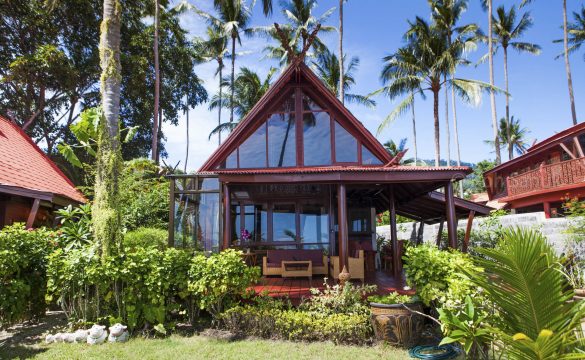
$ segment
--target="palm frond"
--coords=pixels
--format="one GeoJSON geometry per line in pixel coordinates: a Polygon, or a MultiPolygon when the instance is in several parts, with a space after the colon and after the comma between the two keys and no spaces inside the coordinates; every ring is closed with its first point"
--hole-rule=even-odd
{"type": "Polygon", "coordinates": [[[381,122],[377,130],[377,134],[379,134],[387,127],[397,118],[404,114],[404,113],[410,109],[413,104],[414,100],[414,94],[411,93],[381,122]]]}

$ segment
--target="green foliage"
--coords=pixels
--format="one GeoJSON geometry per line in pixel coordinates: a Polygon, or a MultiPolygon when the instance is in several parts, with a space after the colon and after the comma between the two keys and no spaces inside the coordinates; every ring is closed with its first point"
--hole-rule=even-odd
{"type": "Polygon", "coordinates": [[[406,295],[399,294],[399,293],[395,291],[386,295],[377,295],[369,296],[367,300],[371,303],[386,304],[390,305],[397,304],[409,304],[414,303],[418,301],[418,297],[414,296],[406,295]]]}
{"type": "Polygon", "coordinates": [[[222,325],[225,329],[240,335],[260,337],[270,339],[278,339],[294,341],[330,341],[336,344],[367,344],[372,342],[373,332],[369,319],[369,314],[349,314],[343,313],[323,314],[291,308],[261,308],[251,305],[234,307],[221,314],[222,325]]]}
{"type": "Polygon", "coordinates": [[[364,299],[368,294],[376,291],[376,285],[360,285],[356,286],[348,282],[343,287],[338,284],[332,286],[325,282],[323,291],[315,288],[311,288],[311,297],[303,301],[298,309],[322,315],[345,314],[358,314],[365,315],[369,314],[369,308],[364,299]]]}
{"type": "Polygon", "coordinates": [[[485,328],[484,323],[486,318],[481,312],[476,310],[470,295],[465,297],[465,305],[461,311],[456,311],[449,309],[438,309],[442,329],[446,336],[442,340],[440,345],[448,344],[456,342],[462,345],[465,352],[470,358],[474,359],[485,358],[487,354],[484,353],[485,346],[491,341],[491,332],[485,328]]]}
{"type": "Polygon", "coordinates": [[[471,194],[485,192],[486,190],[483,174],[487,171],[493,169],[496,165],[494,161],[488,160],[482,160],[475,165],[473,174],[469,178],[471,179],[467,183],[469,184],[469,188],[465,190],[471,194]]]}
{"type": "Polygon", "coordinates": [[[140,227],[149,227],[162,229],[166,230],[168,226],[169,192],[169,181],[165,178],[162,170],[152,161],[145,159],[136,159],[125,162],[120,181],[120,203],[123,225],[129,231],[134,230],[140,227]]]}
{"type": "Polygon", "coordinates": [[[168,241],[168,231],[156,228],[141,227],[135,230],[127,232],[124,236],[124,249],[127,251],[131,251],[142,248],[154,248],[162,251],[166,248],[168,241]]]}
{"type": "Polygon", "coordinates": [[[57,232],[57,238],[61,247],[68,251],[75,248],[79,248],[91,244],[93,241],[91,223],[91,204],[84,204],[77,207],[69,205],[65,208],[54,211],[59,221],[59,228],[57,232]]]}
{"type": "Polygon", "coordinates": [[[16,224],[5,228],[0,231],[0,326],[14,322],[43,316],[46,308],[44,297],[46,286],[46,263],[45,258],[50,251],[58,245],[54,233],[43,228],[34,230],[27,230],[23,224],[16,224]]]}
{"type": "Polygon", "coordinates": [[[508,214],[504,209],[491,211],[488,217],[482,218],[479,224],[479,229],[472,231],[470,235],[469,252],[475,256],[481,256],[477,250],[483,248],[494,248],[501,240],[505,229],[501,223],[501,217],[508,214]]]}
{"type": "Polygon", "coordinates": [[[479,273],[480,269],[473,264],[469,256],[456,250],[444,251],[428,244],[407,248],[404,258],[404,267],[408,284],[417,289],[417,294],[425,305],[433,304],[442,307],[454,307],[463,302],[466,296],[475,294],[476,289],[468,279],[460,273],[461,268],[470,273],[479,273]]]}
{"type": "Polygon", "coordinates": [[[559,259],[543,235],[536,231],[518,228],[504,230],[503,239],[495,249],[481,249],[477,250],[485,257],[474,257],[475,265],[485,268],[485,274],[463,270],[466,275],[470,277],[474,285],[483,288],[489,299],[495,306],[499,316],[495,319],[495,326],[489,329],[503,346],[502,350],[508,359],[543,359],[582,358],[582,353],[577,348],[582,348],[582,340],[577,339],[577,332],[581,332],[581,320],[585,315],[585,309],[582,302],[571,301],[573,292],[559,268],[559,259]]]}
{"type": "Polygon", "coordinates": [[[214,254],[209,257],[202,255],[198,255],[193,258],[192,264],[189,273],[190,280],[189,285],[189,289],[194,295],[200,299],[200,308],[205,309],[215,317],[219,315],[226,306],[230,306],[244,294],[248,287],[259,279],[260,275],[260,268],[256,267],[249,267],[242,261],[241,252],[231,249],[227,249],[218,254],[214,254]]]}

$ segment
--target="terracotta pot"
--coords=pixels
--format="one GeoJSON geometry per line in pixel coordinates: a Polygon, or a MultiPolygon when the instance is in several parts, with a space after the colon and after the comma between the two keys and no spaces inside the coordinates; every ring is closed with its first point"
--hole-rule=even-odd
{"type": "Polygon", "coordinates": [[[393,346],[408,348],[415,346],[419,343],[423,329],[424,319],[421,315],[411,312],[407,307],[415,311],[422,312],[422,304],[406,304],[407,308],[402,304],[391,304],[393,305],[374,303],[370,303],[372,325],[377,339],[381,341],[384,341],[393,346]]]}

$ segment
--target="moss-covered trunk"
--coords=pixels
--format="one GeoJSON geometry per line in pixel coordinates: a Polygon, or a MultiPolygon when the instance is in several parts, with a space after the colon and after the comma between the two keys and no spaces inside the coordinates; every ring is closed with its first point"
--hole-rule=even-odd
{"type": "Polygon", "coordinates": [[[104,9],[100,39],[100,64],[102,69],[101,82],[102,114],[99,125],[95,195],[92,212],[95,238],[100,246],[103,259],[111,253],[113,247],[118,247],[121,242],[121,219],[119,211],[119,187],[118,183],[122,163],[119,136],[120,85],[121,81],[120,46],[120,36],[121,6],[119,0],[104,0],[104,9]]]}

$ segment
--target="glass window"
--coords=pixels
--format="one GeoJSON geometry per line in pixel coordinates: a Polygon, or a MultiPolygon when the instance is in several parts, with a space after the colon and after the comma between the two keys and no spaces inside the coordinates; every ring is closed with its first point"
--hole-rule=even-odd
{"type": "Polygon", "coordinates": [[[330,118],[327,112],[303,113],[303,136],[304,158],[304,166],[319,165],[331,165],[330,126],[330,118]]]}
{"type": "MultiPolygon", "coordinates": [[[[248,242],[256,242],[267,241],[267,207],[265,204],[261,205],[247,205],[243,206],[244,212],[244,227],[242,231],[246,230],[249,235],[249,239],[248,242]]],[[[240,239],[242,240],[242,244],[244,243],[241,231],[240,233],[240,239]]]]}
{"type": "Polygon", "coordinates": [[[219,251],[219,193],[210,193],[208,194],[176,194],[175,199],[174,242],[176,247],[191,248],[201,251],[219,251]]]}
{"type": "Polygon", "coordinates": [[[348,214],[349,232],[371,232],[372,228],[371,209],[372,208],[356,207],[355,206],[348,209],[348,214]]]}
{"type": "Polygon", "coordinates": [[[215,178],[199,178],[199,190],[211,191],[212,190],[219,190],[219,186],[220,187],[218,178],[214,177],[215,178]]]}
{"type": "Polygon", "coordinates": [[[272,114],[267,122],[268,130],[268,157],[269,167],[279,167],[296,166],[296,130],[294,114],[272,114]]]}
{"type": "Polygon", "coordinates": [[[329,234],[328,215],[326,207],[322,204],[316,203],[305,203],[307,204],[302,204],[300,212],[300,232],[301,242],[313,244],[329,244],[329,234]]]}
{"type": "Polygon", "coordinates": [[[222,167],[228,169],[238,168],[237,167],[237,149],[227,156],[225,163],[222,167]]]}
{"type": "Polygon", "coordinates": [[[357,150],[357,140],[335,120],[335,150],[336,162],[351,162],[355,163],[358,161],[357,150]]]}
{"type": "Polygon", "coordinates": [[[239,146],[239,162],[240,168],[261,168],[266,167],[266,126],[263,124],[239,146]]]}
{"type": "Polygon", "coordinates": [[[294,204],[274,204],[273,211],[273,241],[278,242],[284,242],[286,241],[291,242],[296,241],[296,224],[295,220],[296,216],[294,204]]]}
{"type": "Polygon", "coordinates": [[[292,93],[289,98],[287,98],[279,108],[278,111],[281,112],[295,112],[295,94],[294,89],[292,93]]]}
{"type": "Polygon", "coordinates": [[[323,109],[308,96],[304,94],[303,94],[302,98],[303,108],[304,111],[319,111],[323,109]]]}
{"type": "Polygon", "coordinates": [[[376,157],[363,145],[362,146],[362,164],[367,165],[382,165],[382,162],[376,157]]]}

